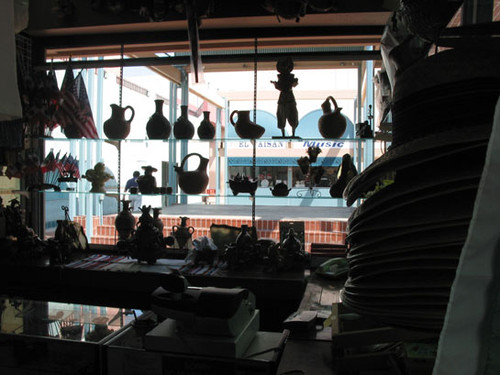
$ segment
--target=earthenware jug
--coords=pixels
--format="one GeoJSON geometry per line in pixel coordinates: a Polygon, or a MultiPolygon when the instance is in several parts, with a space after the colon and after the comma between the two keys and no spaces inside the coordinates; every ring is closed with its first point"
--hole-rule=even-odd
{"type": "Polygon", "coordinates": [[[175,121],[173,129],[174,135],[176,139],[192,139],[194,135],[194,127],[192,123],[188,119],[188,106],[184,105],[181,105],[181,116],[175,121]]]}
{"type": "Polygon", "coordinates": [[[147,134],[149,139],[168,139],[171,133],[171,124],[163,114],[163,105],[164,101],[158,98],[155,102],[155,111],[147,123],[146,128],[147,134]]]}
{"type": "Polygon", "coordinates": [[[161,212],[161,208],[159,207],[155,207],[157,208],[153,208],[153,224],[163,235],[163,231],[164,225],[162,221],[159,216],[161,212]]]}
{"type": "Polygon", "coordinates": [[[209,181],[209,178],[206,171],[208,165],[209,159],[205,158],[197,153],[192,153],[185,156],[182,161],[180,167],[176,165],[174,168],[178,175],[178,182],[180,187],[184,193],[189,194],[199,194],[205,191],[209,181]],[[184,168],[186,161],[192,156],[197,156],[200,160],[199,166],[196,170],[190,171],[185,171],[184,168]]]}
{"type": "Polygon", "coordinates": [[[197,130],[197,133],[200,139],[212,139],[215,137],[215,133],[216,133],[214,125],[210,122],[210,113],[209,111],[205,111],[203,112],[204,118],[201,122],[197,130]]]}
{"type": "Polygon", "coordinates": [[[242,224],[241,227],[240,232],[236,238],[235,243],[238,249],[243,249],[253,244],[253,240],[251,235],[248,230],[248,225],[246,224],[242,224]]]}
{"type": "Polygon", "coordinates": [[[265,132],[265,128],[255,123],[250,120],[250,111],[244,110],[234,110],[230,116],[230,120],[231,124],[235,127],[235,130],[238,136],[243,139],[257,139],[261,137],[265,132]],[[234,122],[234,115],[237,114],[237,120],[238,121],[234,122]]]}
{"type": "Polygon", "coordinates": [[[329,96],[321,106],[323,111],[323,115],[318,119],[318,125],[319,131],[323,137],[323,138],[332,139],[340,138],[344,133],[346,129],[347,122],[345,117],[341,113],[341,108],[338,107],[337,103],[333,97],[329,96]],[[330,100],[334,103],[334,110],[331,109],[330,100]]]}
{"type": "Polygon", "coordinates": [[[123,210],[115,217],[115,227],[118,233],[120,240],[125,240],[131,237],[131,235],[135,227],[136,223],[136,219],[134,215],[130,211],[130,200],[122,200],[123,210]]]}
{"type": "Polygon", "coordinates": [[[125,139],[129,135],[131,122],[135,115],[135,111],[131,106],[121,107],[115,104],[111,104],[112,113],[110,118],[104,122],[103,126],[103,130],[106,136],[111,139],[125,139]],[[129,119],[125,119],[125,111],[130,108],[131,114],[129,119]]]}
{"type": "Polygon", "coordinates": [[[192,238],[191,237],[195,230],[193,226],[187,226],[188,217],[180,217],[181,221],[180,225],[176,225],[172,226],[172,234],[175,240],[176,244],[175,244],[178,249],[183,249],[188,241],[192,238]]]}

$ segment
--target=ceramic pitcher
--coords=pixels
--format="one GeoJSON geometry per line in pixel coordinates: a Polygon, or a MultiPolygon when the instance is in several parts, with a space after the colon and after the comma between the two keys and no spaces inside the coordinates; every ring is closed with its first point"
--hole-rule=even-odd
{"type": "Polygon", "coordinates": [[[231,124],[235,127],[235,130],[238,136],[243,139],[257,139],[261,137],[265,132],[265,128],[255,123],[250,120],[250,111],[244,110],[234,110],[230,116],[230,120],[231,124]],[[234,121],[234,115],[237,114],[237,122],[234,121]]]}
{"type": "Polygon", "coordinates": [[[115,104],[111,104],[112,113],[110,118],[104,122],[103,126],[103,130],[106,136],[111,139],[125,139],[129,135],[131,122],[135,115],[135,111],[131,106],[121,107],[115,104]],[[129,120],[125,119],[125,111],[130,108],[131,114],[129,120]]]}
{"type": "Polygon", "coordinates": [[[341,113],[342,108],[339,108],[335,99],[330,95],[321,106],[323,111],[323,115],[318,119],[318,125],[319,131],[323,137],[323,138],[332,139],[340,138],[345,132],[347,123],[345,117],[341,113]],[[334,110],[331,109],[330,100],[334,103],[334,110]]]}

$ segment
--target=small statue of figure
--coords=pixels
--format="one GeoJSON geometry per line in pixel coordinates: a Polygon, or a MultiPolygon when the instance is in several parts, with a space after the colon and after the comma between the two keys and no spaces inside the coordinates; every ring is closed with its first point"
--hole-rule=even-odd
{"type": "Polygon", "coordinates": [[[105,164],[101,162],[98,162],[93,169],[88,169],[83,177],[87,179],[92,185],[90,192],[99,193],[104,193],[106,192],[104,184],[109,180],[115,178],[111,174],[107,173],[105,168],[105,164]]]}
{"type": "Polygon", "coordinates": [[[139,190],[142,194],[153,194],[157,193],[157,184],[156,179],[152,174],[158,170],[151,166],[143,166],[142,168],[144,171],[144,175],[142,175],[137,178],[137,182],[139,190]]]}
{"type": "Polygon", "coordinates": [[[279,73],[277,81],[271,81],[274,85],[276,89],[280,91],[280,96],[279,96],[277,112],[278,128],[281,129],[282,135],[285,138],[285,128],[287,119],[292,129],[292,137],[295,137],[295,130],[298,125],[298,113],[295,98],[292,89],[298,85],[298,80],[291,72],[294,67],[293,60],[289,57],[288,57],[278,60],[276,67],[279,73]]]}

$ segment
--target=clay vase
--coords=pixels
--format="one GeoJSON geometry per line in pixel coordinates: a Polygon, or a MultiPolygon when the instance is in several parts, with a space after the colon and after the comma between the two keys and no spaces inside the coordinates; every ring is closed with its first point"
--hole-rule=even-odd
{"type": "Polygon", "coordinates": [[[147,133],[149,139],[168,139],[171,133],[171,124],[163,114],[163,105],[164,101],[160,99],[156,99],[155,104],[156,108],[154,114],[150,118],[146,125],[146,129],[147,133]]]}
{"type": "Polygon", "coordinates": [[[295,254],[300,252],[302,245],[299,239],[297,238],[296,233],[293,228],[290,228],[285,238],[282,243],[282,246],[285,251],[287,255],[291,256],[295,254]]]}
{"type": "Polygon", "coordinates": [[[240,232],[236,238],[235,243],[237,248],[242,249],[252,245],[253,243],[253,239],[251,235],[248,230],[248,225],[246,224],[242,224],[241,227],[240,232]]]}
{"type": "Polygon", "coordinates": [[[234,110],[230,116],[230,120],[231,124],[235,127],[235,130],[238,136],[243,139],[257,139],[261,137],[265,132],[265,128],[255,123],[250,120],[250,111],[244,110],[234,110]],[[234,115],[237,114],[238,118],[236,122],[234,122],[234,115]]]}
{"type": "Polygon", "coordinates": [[[335,99],[330,95],[321,106],[323,111],[323,115],[319,118],[318,123],[319,132],[320,132],[323,138],[330,139],[336,139],[341,137],[344,133],[346,129],[347,122],[345,117],[341,113],[341,108],[338,107],[335,99]],[[334,105],[334,111],[331,110],[330,99],[334,105]]]}
{"type": "Polygon", "coordinates": [[[110,118],[104,122],[103,126],[103,130],[106,136],[110,139],[125,139],[129,135],[130,131],[130,125],[135,115],[135,111],[131,106],[121,107],[115,104],[111,104],[112,113],[110,118]],[[125,119],[125,111],[130,108],[131,114],[128,120],[125,119]]]}
{"type": "Polygon", "coordinates": [[[211,124],[209,117],[210,117],[210,113],[209,111],[205,111],[203,112],[204,118],[201,122],[197,130],[197,133],[200,139],[213,139],[215,136],[215,132],[216,134],[215,128],[212,123],[211,124]]]}
{"type": "Polygon", "coordinates": [[[192,238],[191,237],[195,230],[193,226],[187,226],[188,217],[180,217],[181,221],[180,225],[176,225],[172,226],[172,234],[176,242],[178,249],[183,249],[188,241],[192,238]]]}
{"type": "Polygon", "coordinates": [[[126,200],[122,200],[123,207],[121,212],[116,216],[114,225],[118,233],[120,240],[125,240],[131,237],[131,235],[135,227],[136,223],[136,219],[134,215],[130,211],[130,202],[132,201],[126,200]]]}
{"type": "Polygon", "coordinates": [[[341,165],[338,171],[337,179],[330,188],[329,193],[332,198],[343,198],[343,192],[350,180],[358,174],[357,169],[353,162],[351,154],[343,154],[341,165]]]}
{"type": "Polygon", "coordinates": [[[209,178],[206,171],[208,165],[209,159],[203,157],[197,153],[192,153],[185,156],[181,163],[180,167],[174,165],[174,169],[177,173],[178,177],[178,182],[180,187],[185,194],[199,194],[205,191],[206,187],[208,186],[209,178]],[[197,169],[193,171],[185,171],[184,166],[187,160],[190,156],[195,156],[199,157],[200,161],[199,165],[197,169]]]}
{"type": "Polygon", "coordinates": [[[188,106],[184,105],[181,105],[181,116],[175,121],[173,129],[174,137],[177,139],[192,139],[194,135],[194,127],[192,123],[188,119],[188,106]]]}
{"type": "Polygon", "coordinates": [[[159,215],[161,212],[161,208],[153,208],[153,225],[157,228],[159,229],[160,233],[164,234],[163,233],[163,231],[164,225],[162,221],[159,217],[159,215]]]}

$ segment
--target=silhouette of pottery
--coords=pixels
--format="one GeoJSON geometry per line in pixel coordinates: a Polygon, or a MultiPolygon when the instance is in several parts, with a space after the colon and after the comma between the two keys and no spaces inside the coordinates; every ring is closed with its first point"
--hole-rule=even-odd
{"type": "Polygon", "coordinates": [[[235,128],[235,130],[238,136],[243,139],[257,139],[261,137],[265,132],[265,128],[251,121],[249,115],[251,111],[241,110],[236,110],[231,113],[230,118],[231,123],[235,128]],[[238,118],[236,122],[234,122],[234,115],[237,114],[238,118]]]}
{"type": "Polygon", "coordinates": [[[194,127],[192,123],[188,119],[188,106],[181,105],[181,116],[175,121],[173,129],[175,139],[192,139],[194,135],[194,127]]]}
{"type": "Polygon", "coordinates": [[[110,139],[125,139],[129,135],[131,122],[135,116],[135,112],[133,108],[129,106],[123,108],[115,104],[111,104],[112,113],[110,118],[104,122],[103,126],[103,130],[106,136],[110,139]],[[125,118],[125,110],[130,109],[131,113],[130,117],[127,121],[125,118]]]}
{"type": "Polygon", "coordinates": [[[208,165],[209,159],[203,157],[197,153],[192,153],[185,156],[181,163],[180,167],[174,165],[174,169],[178,175],[178,182],[180,187],[185,194],[199,194],[205,191],[206,187],[208,186],[209,178],[206,171],[208,165]],[[193,171],[185,171],[184,166],[187,160],[190,156],[195,156],[199,157],[200,161],[199,165],[197,169],[193,171]]]}
{"type": "Polygon", "coordinates": [[[119,235],[119,240],[125,240],[131,237],[131,235],[135,227],[136,223],[136,219],[130,211],[130,200],[122,200],[123,207],[121,212],[116,216],[115,221],[115,227],[119,235]]]}
{"type": "Polygon", "coordinates": [[[347,124],[346,119],[341,113],[341,108],[338,107],[335,99],[330,95],[321,106],[323,111],[323,115],[318,119],[318,125],[319,131],[323,138],[330,139],[336,139],[342,137],[346,129],[347,124]],[[330,99],[334,105],[334,111],[331,110],[330,99]]]}
{"type": "Polygon", "coordinates": [[[147,134],[149,139],[168,139],[171,133],[171,124],[163,114],[163,109],[162,111],[164,101],[158,98],[155,102],[156,110],[147,123],[146,128],[147,134]]]}

